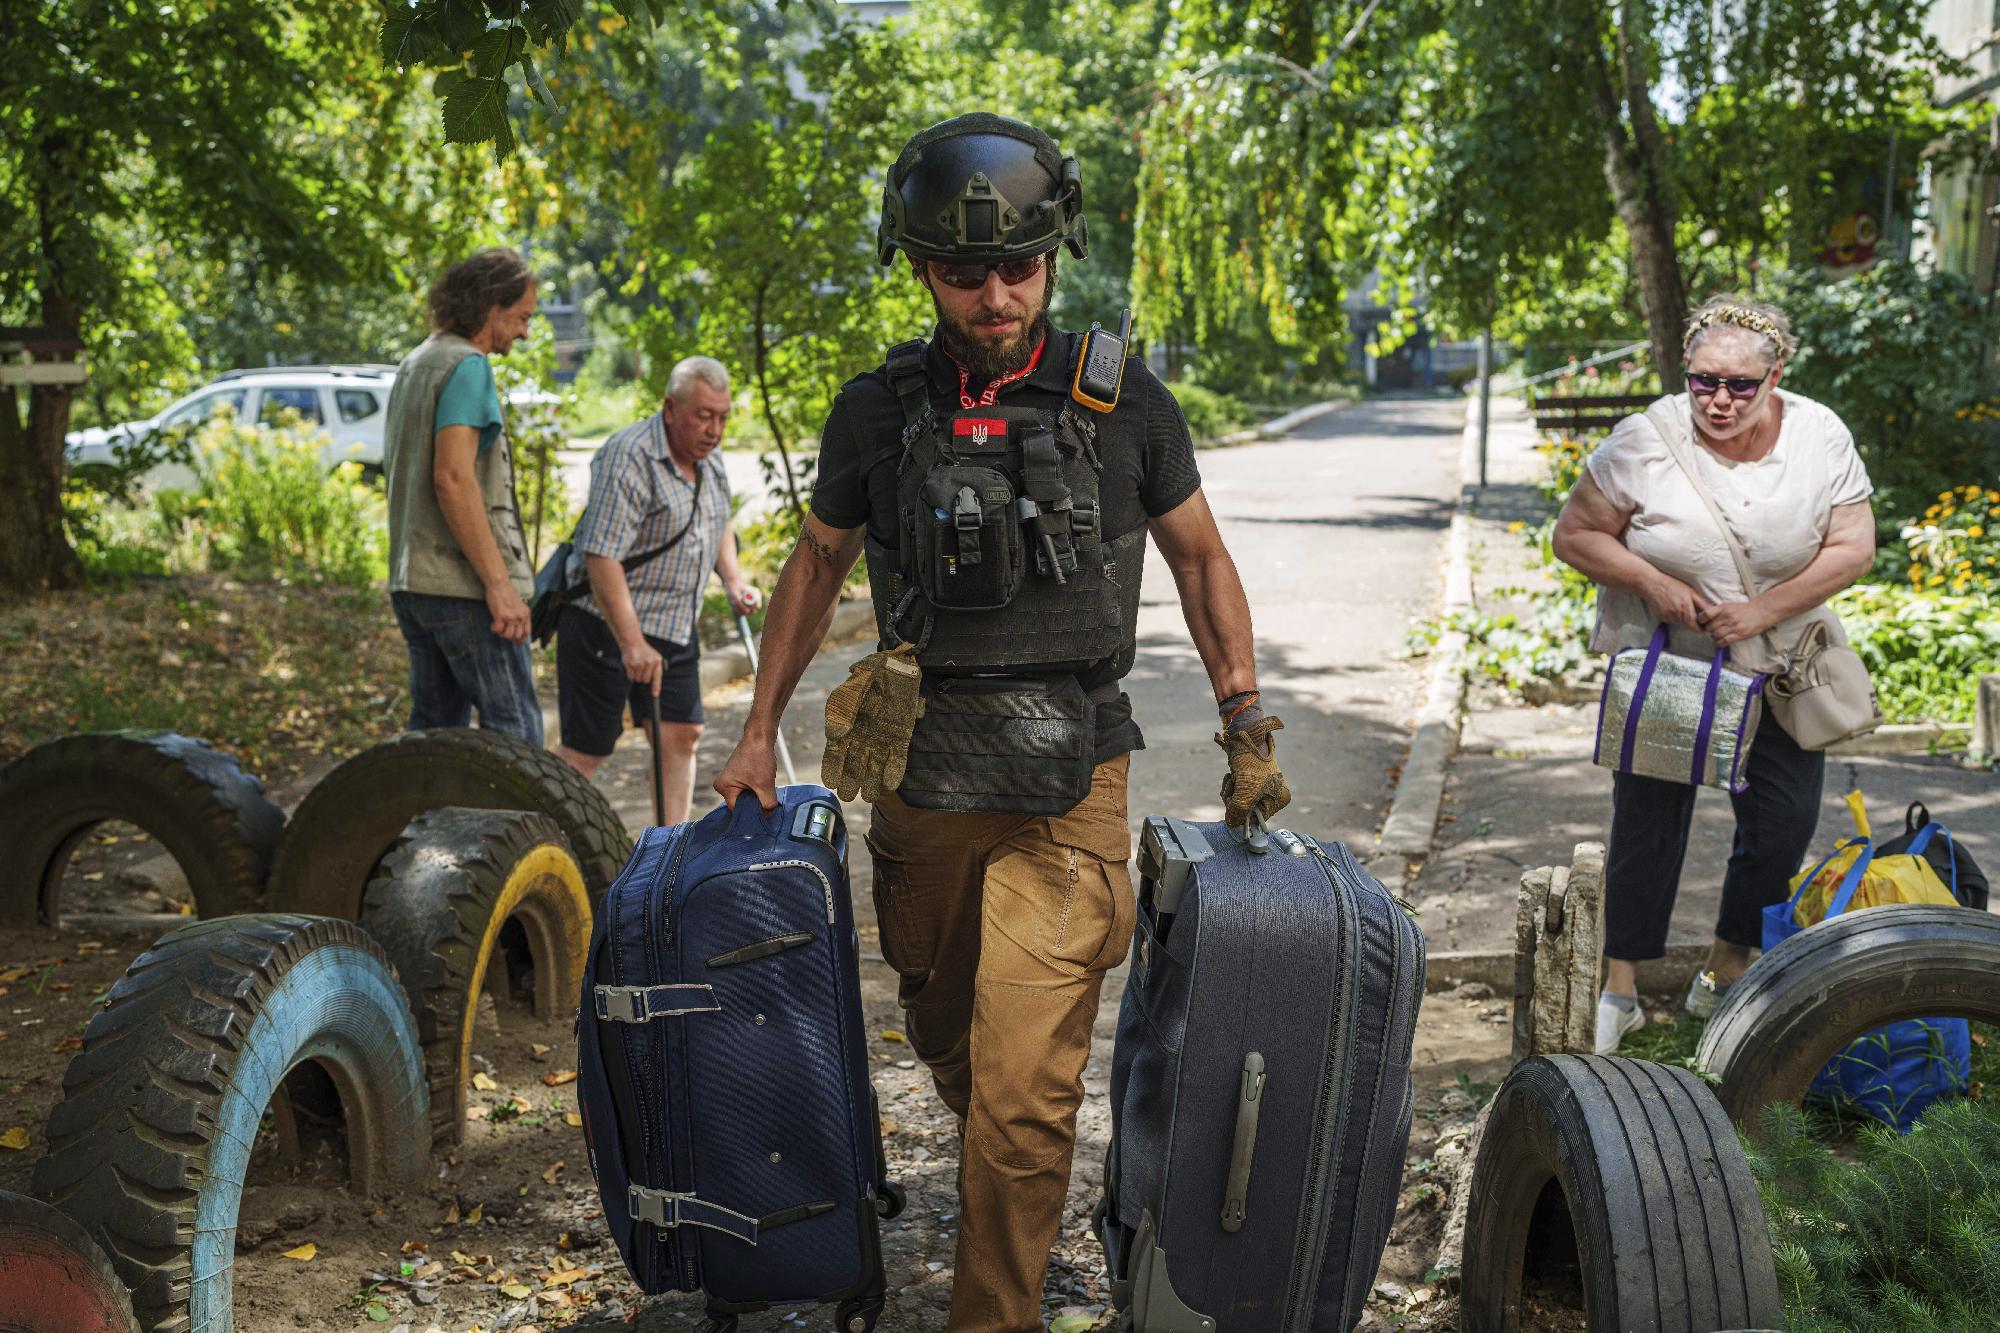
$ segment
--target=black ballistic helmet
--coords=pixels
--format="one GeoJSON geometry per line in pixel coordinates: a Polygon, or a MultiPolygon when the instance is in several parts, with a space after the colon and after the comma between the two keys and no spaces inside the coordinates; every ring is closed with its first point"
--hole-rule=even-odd
{"type": "Polygon", "coordinates": [[[1079,260],[1088,253],[1080,172],[1076,158],[1063,155],[1051,137],[1024,122],[985,113],[973,113],[944,121],[918,133],[906,145],[889,173],[877,242],[880,263],[888,265],[899,247],[914,258],[956,262],[1000,263],[1048,253],[1064,243],[1079,260]]]}

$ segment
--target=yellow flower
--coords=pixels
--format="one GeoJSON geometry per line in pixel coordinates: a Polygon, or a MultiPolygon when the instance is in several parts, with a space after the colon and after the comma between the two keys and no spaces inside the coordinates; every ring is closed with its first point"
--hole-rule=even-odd
{"type": "Polygon", "coordinates": [[[1924,571],[1922,567],[1914,565],[1909,570],[1910,580],[1914,583],[1922,584],[1924,576],[1924,571]]]}
{"type": "Polygon", "coordinates": [[[1941,509],[1940,517],[1949,517],[1957,512],[1956,506],[1948,504],[1941,509]]]}
{"type": "Polygon", "coordinates": [[[2000,503],[2000,490],[1988,490],[1985,497],[1989,503],[2000,503]]]}
{"type": "Polygon", "coordinates": [[[1978,538],[1984,536],[1984,530],[1982,525],[1976,523],[1969,526],[1966,530],[1966,536],[1973,538],[1978,538]]]}
{"type": "Polygon", "coordinates": [[[1931,575],[1925,582],[1925,587],[1936,587],[1941,585],[1945,582],[1944,575],[1931,575]]]}
{"type": "Polygon", "coordinates": [[[1940,502],[1949,501],[1953,498],[1953,492],[1948,490],[1939,494],[1938,498],[1940,502]]]}
{"type": "Polygon", "coordinates": [[[1972,562],[1969,558],[1958,562],[1954,568],[1961,573],[1968,571],[1972,568],[1972,562]]]}

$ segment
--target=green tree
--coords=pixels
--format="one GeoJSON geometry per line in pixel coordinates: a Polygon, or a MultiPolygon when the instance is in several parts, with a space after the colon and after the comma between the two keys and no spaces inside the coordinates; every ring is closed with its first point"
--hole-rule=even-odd
{"type": "MultiPolygon", "coordinates": [[[[398,115],[370,118],[395,97],[367,34],[336,9],[235,0],[167,0],[139,7],[90,0],[0,3],[0,323],[37,324],[84,341],[108,408],[123,407],[147,384],[190,373],[206,320],[228,307],[230,291],[303,278],[308,286],[352,280],[380,287],[413,280],[397,273],[383,236],[436,230],[434,217],[395,194],[414,146],[398,115]]],[[[26,393],[0,386],[0,588],[66,586],[81,574],[61,520],[62,449],[76,391],[70,386],[37,385],[26,393]]],[[[482,231],[488,220],[476,213],[444,231],[441,241],[482,231]]],[[[426,165],[417,174],[433,183],[445,169],[426,165]]],[[[455,157],[426,148],[425,162],[455,157]]]]}
{"type": "Polygon", "coordinates": [[[1471,0],[1318,9],[1287,0],[1182,4],[1169,43],[1171,71],[1149,131],[1137,278],[1147,302],[1205,325],[1248,302],[1260,302],[1275,334],[1309,350],[1335,331],[1340,287],[1373,268],[1408,302],[1424,296],[1443,325],[1474,329],[1529,304],[1554,306],[1611,251],[1621,262],[1666,384],[1676,386],[1689,277],[1810,255],[1854,193],[1855,179],[1901,141],[1907,161],[1950,123],[1928,107],[1929,80],[1943,58],[1924,30],[1925,7],[1836,0],[1814,7],[1754,0],[1717,7],[1704,0],[1552,0],[1526,22],[1517,8],[1471,0]]]}

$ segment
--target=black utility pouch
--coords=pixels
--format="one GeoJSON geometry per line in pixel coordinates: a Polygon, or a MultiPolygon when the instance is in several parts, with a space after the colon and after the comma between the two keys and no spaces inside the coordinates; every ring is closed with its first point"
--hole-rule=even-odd
{"type": "Polygon", "coordinates": [[[1054,816],[1067,813],[1089,793],[1095,765],[1095,711],[1074,675],[1030,677],[948,677],[925,681],[925,710],[914,730],[900,796],[913,807],[1054,816]]]}
{"type": "Polygon", "coordinates": [[[923,592],[933,607],[962,611],[995,610],[1009,605],[1019,588],[1025,564],[1024,542],[1015,509],[1016,494],[1010,479],[995,469],[966,465],[949,465],[933,468],[924,480],[915,508],[909,516],[923,592]]]}

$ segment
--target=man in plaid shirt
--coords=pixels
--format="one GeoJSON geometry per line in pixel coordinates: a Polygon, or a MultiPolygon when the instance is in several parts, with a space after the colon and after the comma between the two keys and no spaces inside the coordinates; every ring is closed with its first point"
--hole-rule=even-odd
{"type": "Polygon", "coordinates": [[[571,582],[587,574],[590,592],[563,608],[557,628],[557,663],[561,740],[556,752],[581,772],[591,776],[616,745],[627,705],[636,724],[650,730],[652,699],[659,698],[661,726],[655,745],[667,822],[688,819],[696,748],[703,724],[696,617],[710,570],[720,576],[734,610],[745,614],[760,605],[760,594],[742,579],[730,517],[730,489],[719,450],[731,406],[727,369],[711,357],[686,357],[673,368],[661,411],[608,437],[592,460],[588,505],[573,538],[571,582]],[[625,560],[666,548],[628,570],[625,560]]]}

